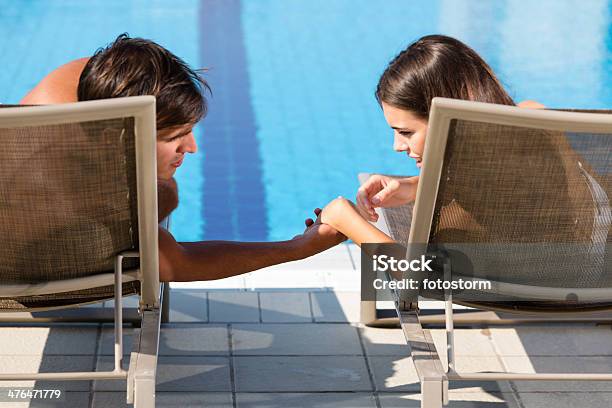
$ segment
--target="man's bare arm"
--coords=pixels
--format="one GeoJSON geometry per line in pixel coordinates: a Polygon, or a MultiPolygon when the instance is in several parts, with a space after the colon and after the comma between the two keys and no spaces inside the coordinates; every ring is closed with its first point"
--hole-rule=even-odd
{"type": "Polygon", "coordinates": [[[270,242],[242,242],[220,241],[184,242],[178,243],[170,233],[163,228],[159,227],[159,253],[160,281],[164,282],[175,281],[195,281],[219,279],[237,275],[274,265],[306,258],[323,251],[347,239],[332,228],[317,221],[308,227],[304,233],[288,241],[270,242]]]}

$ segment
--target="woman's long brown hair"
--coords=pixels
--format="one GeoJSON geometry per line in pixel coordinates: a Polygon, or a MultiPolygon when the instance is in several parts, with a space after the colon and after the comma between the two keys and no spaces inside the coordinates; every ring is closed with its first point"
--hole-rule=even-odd
{"type": "Polygon", "coordinates": [[[489,66],[473,49],[456,39],[441,35],[430,35],[421,38],[410,45],[392,60],[380,78],[375,95],[379,103],[384,102],[395,107],[408,110],[424,119],[428,119],[433,97],[443,97],[508,105],[515,104],[489,66]]]}

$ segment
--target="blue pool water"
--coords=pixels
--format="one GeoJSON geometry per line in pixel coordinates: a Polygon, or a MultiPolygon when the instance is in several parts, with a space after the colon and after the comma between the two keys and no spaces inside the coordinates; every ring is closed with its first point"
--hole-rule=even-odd
{"type": "Polygon", "coordinates": [[[0,0],[0,48],[4,63],[0,75],[0,102],[15,103],[49,71],[69,60],[88,55],[123,32],[155,40],[186,60],[192,66],[210,68],[205,76],[213,88],[209,114],[196,131],[200,151],[187,159],[177,173],[181,203],[173,218],[173,232],[179,240],[223,239],[261,240],[290,238],[301,231],[303,219],[316,207],[339,195],[354,197],[359,172],[417,174],[414,164],[391,150],[391,134],[373,97],[376,81],[388,61],[410,42],[425,34],[440,33],[454,36],[472,46],[488,61],[516,100],[535,99],[551,107],[612,108],[612,0],[569,1],[471,0],[404,1],[336,0],[288,1],[284,0],[76,1],[24,1],[0,0]]]}

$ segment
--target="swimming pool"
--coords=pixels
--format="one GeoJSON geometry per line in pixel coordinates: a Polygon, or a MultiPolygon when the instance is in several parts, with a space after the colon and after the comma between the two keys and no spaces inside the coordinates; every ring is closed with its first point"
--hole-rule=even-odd
{"type": "Polygon", "coordinates": [[[412,41],[425,34],[438,33],[454,36],[472,46],[488,61],[516,100],[535,99],[551,107],[612,108],[612,0],[568,1],[547,0],[536,2],[518,1],[443,0],[414,2],[396,1],[374,2],[366,0],[303,1],[255,0],[107,1],[22,1],[0,0],[0,47],[5,63],[0,73],[0,102],[15,103],[52,68],[69,60],[90,54],[122,33],[154,39],[196,67],[208,67],[206,75],[213,89],[209,114],[196,131],[200,151],[187,159],[177,173],[181,203],[173,218],[173,232],[179,240],[223,239],[259,240],[288,239],[302,231],[303,220],[315,208],[342,194],[353,199],[358,185],[356,177],[358,172],[417,174],[414,164],[391,150],[392,136],[373,97],[376,81],[390,58],[412,41]]]}

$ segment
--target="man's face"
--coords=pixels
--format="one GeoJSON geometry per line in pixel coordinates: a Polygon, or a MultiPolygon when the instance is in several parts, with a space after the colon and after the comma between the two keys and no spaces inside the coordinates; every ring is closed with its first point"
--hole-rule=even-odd
{"type": "Polygon", "coordinates": [[[197,147],[193,132],[193,124],[187,124],[189,125],[179,126],[162,130],[158,132],[157,143],[157,177],[161,179],[168,179],[172,178],[178,167],[182,164],[185,153],[196,153],[197,147]]]}

